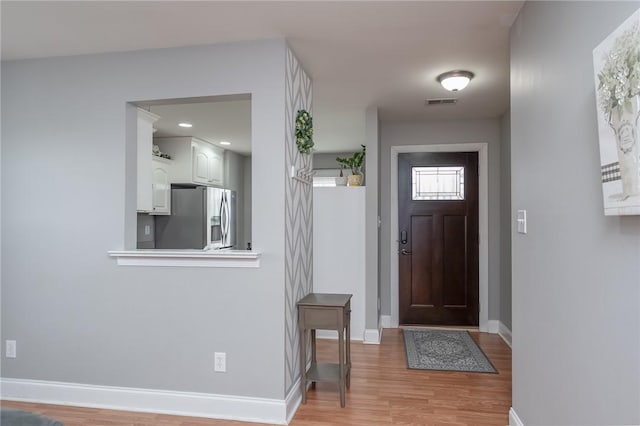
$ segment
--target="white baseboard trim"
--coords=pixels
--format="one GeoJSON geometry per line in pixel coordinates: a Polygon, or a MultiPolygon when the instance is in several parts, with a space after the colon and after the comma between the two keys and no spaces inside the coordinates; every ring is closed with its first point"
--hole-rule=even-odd
{"type": "MultiPolygon", "coordinates": [[[[327,339],[336,340],[338,339],[338,335],[337,331],[333,330],[316,330],[316,338],[321,339],[327,339]]],[[[349,339],[352,341],[363,341],[364,337],[365,336],[359,335],[354,335],[353,332],[349,339]]]]}
{"type": "Polygon", "coordinates": [[[382,329],[365,329],[363,343],[366,344],[380,344],[381,339],[382,335],[382,329]]]}
{"type": "Polygon", "coordinates": [[[509,347],[512,347],[512,334],[510,329],[504,325],[501,321],[497,320],[489,320],[487,323],[487,332],[494,334],[498,334],[505,342],[509,347]]]}
{"type": "MultiPolygon", "coordinates": [[[[338,335],[337,331],[331,330],[316,330],[316,338],[321,339],[330,339],[337,340],[338,336],[338,335]]],[[[356,340],[354,339],[352,338],[352,340],[356,340]]]]}
{"type": "MultiPolygon", "coordinates": [[[[289,392],[285,399],[286,409],[286,423],[289,424],[293,418],[302,401],[302,397],[300,388],[301,378],[298,379],[289,392]]],[[[310,385],[311,383],[307,384],[310,385]]]]}
{"type": "Polygon", "coordinates": [[[381,315],[380,320],[380,324],[381,328],[392,328],[391,323],[391,316],[389,315],[381,315]]]}
{"type": "Polygon", "coordinates": [[[524,424],[520,419],[515,411],[513,407],[511,407],[509,413],[509,426],[524,426],[524,424]]]}
{"type": "MultiPolygon", "coordinates": [[[[382,330],[366,329],[362,336],[356,335],[351,334],[351,341],[361,341],[365,344],[379,344],[381,338],[382,330]]],[[[321,339],[329,339],[336,340],[338,339],[338,335],[337,331],[333,330],[316,330],[316,338],[321,339]]]]}
{"type": "Polygon", "coordinates": [[[300,398],[299,385],[294,387],[285,400],[201,393],[91,385],[71,383],[7,378],[1,378],[0,382],[2,393],[1,398],[5,400],[96,408],[210,418],[263,423],[286,424],[297,408],[300,398]]]}
{"type": "Polygon", "coordinates": [[[501,322],[499,322],[499,328],[498,333],[509,347],[512,348],[512,333],[510,329],[504,324],[501,322]]]}

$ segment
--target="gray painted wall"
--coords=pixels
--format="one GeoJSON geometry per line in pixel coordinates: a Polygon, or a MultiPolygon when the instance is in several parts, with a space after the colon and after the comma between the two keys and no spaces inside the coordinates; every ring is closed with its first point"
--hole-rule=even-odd
{"type": "Polygon", "coordinates": [[[512,328],[512,293],[511,288],[512,284],[511,269],[511,228],[512,224],[515,219],[511,212],[511,151],[510,112],[508,111],[500,119],[500,194],[500,269],[500,321],[511,330],[512,328]]]}
{"type": "Polygon", "coordinates": [[[567,425],[640,424],[640,217],[604,217],[603,210],[592,56],[592,49],[639,7],[639,2],[609,2],[526,2],[511,31],[511,121],[512,209],[527,209],[529,234],[513,234],[513,409],[526,425],[567,425]]]}
{"type": "Polygon", "coordinates": [[[366,278],[365,285],[365,312],[365,328],[371,330],[378,330],[379,326],[380,313],[378,304],[379,294],[379,269],[378,265],[379,253],[379,229],[378,225],[379,205],[379,156],[380,148],[378,110],[374,107],[368,107],[365,113],[366,156],[365,160],[366,166],[366,183],[365,230],[365,274],[366,278]]]}
{"type": "Polygon", "coordinates": [[[2,359],[3,377],[284,399],[284,247],[284,207],[285,133],[284,70],[286,45],[283,39],[257,42],[31,60],[2,63],[2,337],[18,340],[18,359],[2,359]],[[261,189],[253,191],[252,206],[261,214],[253,216],[253,246],[264,253],[259,269],[150,267],[119,267],[106,251],[136,246],[135,120],[134,108],[124,106],[129,101],[221,95],[252,93],[253,182],[261,189]],[[213,373],[213,352],[227,352],[227,373],[213,373]]]}
{"type": "Polygon", "coordinates": [[[498,119],[487,119],[485,120],[451,121],[416,123],[392,124],[383,123],[381,128],[380,189],[380,199],[382,224],[380,234],[380,266],[382,309],[382,315],[390,315],[390,241],[398,237],[390,235],[390,146],[459,143],[487,143],[489,168],[488,182],[489,196],[488,211],[489,219],[489,270],[489,319],[500,319],[500,146],[500,124],[498,119]]]}

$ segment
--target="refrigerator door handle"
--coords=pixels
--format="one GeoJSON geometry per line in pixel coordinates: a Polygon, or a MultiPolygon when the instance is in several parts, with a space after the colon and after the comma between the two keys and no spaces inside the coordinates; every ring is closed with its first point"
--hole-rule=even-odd
{"type": "Polygon", "coordinates": [[[221,231],[221,242],[223,248],[228,244],[229,222],[229,214],[228,201],[225,193],[223,191],[222,195],[222,199],[220,209],[221,231]]]}

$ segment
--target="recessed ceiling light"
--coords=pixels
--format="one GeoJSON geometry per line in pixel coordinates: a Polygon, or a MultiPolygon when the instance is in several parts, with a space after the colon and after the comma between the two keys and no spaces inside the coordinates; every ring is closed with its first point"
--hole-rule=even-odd
{"type": "Polygon", "coordinates": [[[177,125],[180,127],[187,128],[191,128],[192,126],[192,124],[190,123],[182,122],[177,125]]]}
{"type": "Polygon", "coordinates": [[[227,141],[221,141],[220,144],[223,145],[231,145],[231,143],[227,141]]]}
{"type": "Polygon", "coordinates": [[[468,85],[470,81],[474,76],[473,72],[459,70],[457,71],[452,71],[446,72],[442,74],[437,77],[437,81],[447,90],[455,92],[464,89],[468,85]]]}

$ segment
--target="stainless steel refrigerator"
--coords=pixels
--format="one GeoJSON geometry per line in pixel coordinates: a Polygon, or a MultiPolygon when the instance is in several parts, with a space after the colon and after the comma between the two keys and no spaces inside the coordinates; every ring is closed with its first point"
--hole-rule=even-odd
{"type": "Polygon", "coordinates": [[[204,186],[172,185],[171,192],[171,215],[165,216],[156,216],[155,231],[155,249],[211,249],[234,248],[236,243],[236,192],[229,190],[204,186]]]}

